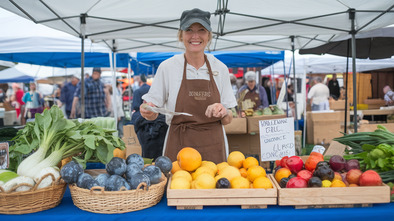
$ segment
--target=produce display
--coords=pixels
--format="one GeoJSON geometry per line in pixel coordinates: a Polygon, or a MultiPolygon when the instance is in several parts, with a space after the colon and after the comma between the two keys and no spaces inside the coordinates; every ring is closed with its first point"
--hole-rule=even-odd
{"type": "Polygon", "coordinates": [[[270,115],[279,115],[284,114],[284,112],[279,106],[275,105],[268,105],[270,106],[263,109],[256,109],[258,110],[249,109],[243,110],[241,114],[242,117],[249,116],[253,116],[270,115]]]}
{"type": "Polygon", "coordinates": [[[142,182],[148,187],[155,184],[158,184],[161,180],[163,174],[167,174],[172,168],[172,163],[168,157],[162,156],[157,158],[154,165],[150,165],[144,166],[144,160],[139,154],[131,154],[125,159],[118,157],[113,157],[106,165],[106,173],[102,173],[94,177],[84,171],[83,166],[75,161],[72,161],[63,166],[60,172],[62,179],[69,184],[76,184],[79,188],[90,189],[94,187],[103,187],[105,191],[112,191],[129,190],[136,189],[142,182]]]}
{"type": "Polygon", "coordinates": [[[382,180],[378,173],[372,170],[368,170],[363,172],[360,168],[358,160],[354,159],[346,161],[342,156],[334,155],[330,157],[329,161],[324,161],[323,155],[317,152],[312,152],[304,164],[300,156],[283,157],[279,162],[278,160],[274,175],[275,179],[279,184],[281,188],[290,188],[339,187],[373,186],[382,186],[382,180]]]}
{"type": "Polygon", "coordinates": [[[273,185],[269,178],[267,178],[265,169],[259,165],[259,161],[253,157],[248,157],[246,158],[244,154],[238,151],[234,151],[229,154],[227,161],[216,164],[210,161],[203,161],[199,152],[195,149],[191,147],[185,147],[178,152],[177,161],[173,161],[172,178],[170,189],[204,189],[227,188],[232,188],[236,189],[245,188],[262,188],[266,189],[273,188],[273,185]]]}

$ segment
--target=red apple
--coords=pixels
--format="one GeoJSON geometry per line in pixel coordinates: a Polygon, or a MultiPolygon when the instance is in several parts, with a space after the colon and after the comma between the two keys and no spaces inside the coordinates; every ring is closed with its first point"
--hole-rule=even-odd
{"type": "Polygon", "coordinates": [[[308,182],[311,177],[313,176],[312,172],[311,172],[307,170],[302,170],[297,173],[297,177],[300,177],[304,179],[308,182]]]}
{"type": "Polygon", "coordinates": [[[287,168],[286,161],[287,161],[289,157],[287,156],[286,156],[282,157],[282,159],[280,161],[280,166],[283,168],[287,168]]]}
{"type": "Polygon", "coordinates": [[[382,180],[379,174],[376,172],[372,170],[366,170],[360,177],[359,182],[360,186],[378,186],[382,185],[382,180]]]}
{"type": "Polygon", "coordinates": [[[292,156],[288,158],[286,162],[287,168],[289,168],[291,172],[296,174],[303,169],[303,165],[304,165],[302,160],[301,157],[297,156],[292,156]]]}
{"type": "Polygon", "coordinates": [[[307,186],[307,181],[304,179],[300,177],[296,177],[292,178],[287,182],[286,187],[287,188],[306,188],[307,186]]]}
{"type": "Polygon", "coordinates": [[[359,183],[360,177],[363,172],[361,170],[357,169],[352,169],[348,171],[346,175],[346,179],[349,184],[355,184],[359,185],[359,183]]]}

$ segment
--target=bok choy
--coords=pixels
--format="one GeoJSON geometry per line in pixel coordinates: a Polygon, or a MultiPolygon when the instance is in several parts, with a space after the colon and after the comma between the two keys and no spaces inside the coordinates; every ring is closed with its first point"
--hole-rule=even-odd
{"type": "Polygon", "coordinates": [[[75,120],[71,120],[65,119],[62,112],[57,106],[53,106],[50,110],[46,110],[41,114],[36,114],[34,122],[31,122],[13,139],[15,144],[10,147],[10,158],[14,164],[12,169],[16,168],[19,175],[34,177],[36,173],[47,167],[55,166],[63,159],[72,156],[75,160],[84,165],[89,161],[98,161],[104,163],[109,162],[113,155],[113,150],[117,147],[124,150],[124,144],[122,140],[117,137],[112,135],[116,130],[105,129],[97,125],[90,121],[85,121],[81,123],[75,120]],[[23,160],[23,156],[35,150],[35,152],[23,160]]]}

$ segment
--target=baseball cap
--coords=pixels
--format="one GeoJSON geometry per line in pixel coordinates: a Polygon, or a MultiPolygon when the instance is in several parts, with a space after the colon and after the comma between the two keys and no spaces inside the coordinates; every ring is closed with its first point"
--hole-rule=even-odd
{"type": "Polygon", "coordinates": [[[195,8],[191,10],[187,10],[182,13],[180,20],[180,29],[185,31],[186,30],[193,24],[195,23],[199,23],[200,24],[209,31],[213,30],[211,28],[210,16],[211,16],[210,12],[206,11],[203,11],[197,8],[195,8]]]}
{"type": "Polygon", "coordinates": [[[101,68],[99,67],[94,67],[92,72],[99,72],[101,75],[101,68]]]}
{"type": "Polygon", "coordinates": [[[256,79],[256,73],[253,71],[249,71],[245,73],[245,80],[248,81],[255,81],[256,79]]]}

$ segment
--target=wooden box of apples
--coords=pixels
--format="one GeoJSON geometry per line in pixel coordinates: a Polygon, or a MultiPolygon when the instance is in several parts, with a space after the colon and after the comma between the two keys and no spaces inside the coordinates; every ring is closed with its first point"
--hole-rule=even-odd
{"type": "Polygon", "coordinates": [[[278,189],[278,205],[292,205],[298,208],[347,207],[366,206],[370,206],[375,203],[390,203],[390,188],[383,183],[379,175],[374,171],[370,170],[362,172],[359,168],[359,164],[357,160],[350,160],[346,162],[341,156],[337,155],[332,156],[329,161],[324,161],[323,155],[317,152],[312,152],[310,156],[304,161],[298,156],[284,157],[279,161],[277,161],[277,167],[274,173],[270,175],[275,185],[278,189]]]}

